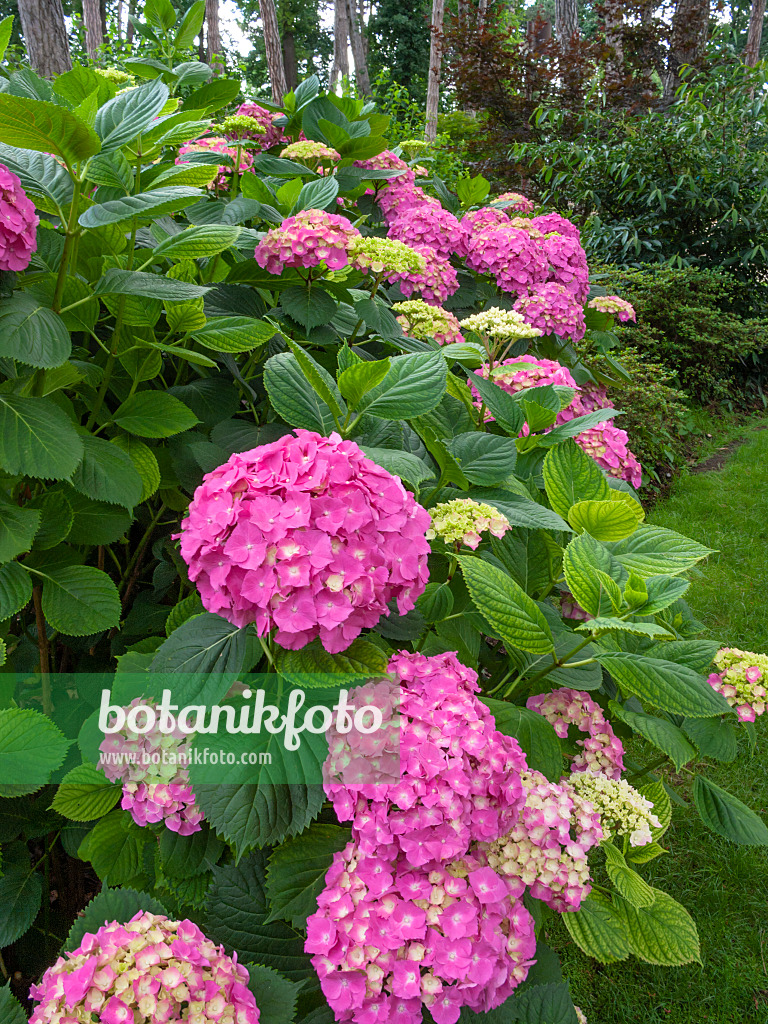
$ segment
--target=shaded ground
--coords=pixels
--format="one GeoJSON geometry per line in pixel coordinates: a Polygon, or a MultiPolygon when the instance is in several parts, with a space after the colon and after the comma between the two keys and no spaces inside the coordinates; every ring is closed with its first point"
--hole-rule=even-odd
{"type": "MultiPolygon", "coordinates": [[[[658,968],[633,960],[604,967],[583,956],[560,925],[555,939],[576,1001],[594,1024],[768,1024],[768,848],[738,847],[706,831],[695,813],[675,808],[675,824],[664,839],[670,854],[650,864],[645,874],[651,883],[668,891],[691,912],[698,924],[704,967],[658,968]]],[[[652,523],[681,532],[717,551],[695,577],[689,598],[694,613],[707,625],[708,635],[728,645],[765,653],[768,647],[768,422],[754,426],[740,444],[729,444],[715,452],[695,474],[684,476],[674,485],[671,497],[658,503],[648,518],[652,523]]],[[[757,721],[758,749],[753,755],[744,743],[739,758],[731,764],[708,763],[706,775],[763,815],[768,817],[768,723],[764,718],[757,721]]]]}

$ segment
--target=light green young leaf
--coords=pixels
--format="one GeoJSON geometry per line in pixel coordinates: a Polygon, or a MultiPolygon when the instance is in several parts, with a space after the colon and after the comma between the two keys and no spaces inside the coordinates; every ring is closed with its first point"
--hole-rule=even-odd
{"type": "Polygon", "coordinates": [[[635,907],[643,907],[650,906],[655,900],[655,892],[641,876],[629,866],[621,852],[610,842],[603,842],[600,847],[604,852],[606,859],[606,870],[618,893],[629,903],[635,907]]]}
{"type": "Polygon", "coordinates": [[[578,502],[572,506],[568,514],[568,521],[579,534],[585,532],[597,540],[603,542],[618,541],[630,535],[636,530],[644,515],[642,507],[633,501],[629,504],[621,501],[603,500],[587,500],[578,502]]]}

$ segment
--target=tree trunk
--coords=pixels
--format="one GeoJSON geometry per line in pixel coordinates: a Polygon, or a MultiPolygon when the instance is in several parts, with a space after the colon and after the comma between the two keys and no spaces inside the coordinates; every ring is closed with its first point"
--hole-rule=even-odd
{"type": "Polygon", "coordinates": [[[358,17],[355,0],[346,0],[349,34],[352,48],[355,71],[356,84],[358,91],[365,95],[370,95],[371,89],[363,39],[358,21],[358,17]]]}
{"type": "Polygon", "coordinates": [[[272,92],[272,101],[276,104],[282,104],[284,94],[288,91],[284,69],[280,35],[274,0],[260,0],[260,10],[262,19],[267,62],[272,92]]]}
{"type": "MultiPolygon", "coordinates": [[[[136,0],[128,0],[128,14],[126,30],[126,41],[129,45],[133,41],[135,32],[134,27],[130,19],[136,12],[136,0]]],[[[202,38],[202,29],[201,31],[201,40],[202,38]]]]}
{"type": "Polygon", "coordinates": [[[221,54],[222,50],[219,23],[219,15],[218,0],[206,0],[206,9],[205,16],[207,24],[207,63],[212,64],[214,57],[221,54]]]}
{"type": "Polygon", "coordinates": [[[289,30],[283,33],[281,45],[287,89],[290,91],[294,90],[298,84],[298,71],[295,42],[295,38],[293,32],[289,30]]]}
{"type": "Polygon", "coordinates": [[[430,55],[426,109],[426,118],[425,139],[429,142],[435,142],[437,130],[437,121],[442,61],[442,35],[444,19],[445,0],[433,0],[431,23],[430,28],[431,32],[430,55]]]}
{"type": "Polygon", "coordinates": [[[579,32],[577,0],[556,0],[555,9],[555,33],[557,44],[562,53],[567,51],[572,45],[579,32]]]}
{"type": "Polygon", "coordinates": [[[103,42],[108,45],[110,42],[110,38],[107,29],[108,24],[107,17],[106,0],[100,0],[100,11],[103,42]]]}
{"type": "Polygon", "coordinates": [[[672,22],[668,68],[664,84],[664,96],[667,101],[672,99],[680,81],[680,71],[684,65],[696,66],[702,57],[708,34],[710,11],[710,0],[678,0],[672,22]]]}
{"type": "Polygon", "coordinates": [[[606,4],[605,25],[605,42],[609,52],[605,70],[605,82],[608,89],[617,88],[624,78],[624,21],[621,3],[613,0],[610,4],[606,4]]]}
{"type": "Polygon", "coordinates": [[[56,74],[64,73],[72,68],[61,0],[19,0],[18,6],[22,32],[32,68],[42,77],[49,78],[56,74]]]}
{"type": "Polygon", "coordinates": [[[487,14],[488,0],[479,0],[477,12],[477,22],[476,29],[479,33],[483,30],[487,14]]]}
{"type": "Polygon", "coordinates": [[[123,7],[123,0],[118,0],[117,9],[117,42],[120,43],[122,39],[122,29],[123,7]]]}
{"type": "Polygon", "coordinates": [[[334,0],[334,55],[330,78],[330,87],[332,91],[338,82],[349,75],[348,45],[349,39],[349,28],[346,4],[346,0],[334,0]]]}
{"type": "Polygon", "coordinates": [[[83,0],[83,17],[85,28],[86,51],[91,60],[96,60],[99,49],[104,43],[100,0],[83,0]]]}
{"type": "Polygon", "coordinates": [[[758,63],[766,4],[766,0],[753,0],[752,5],[746,45],[743,54],[745,64],[753,68],[758,63]]]}

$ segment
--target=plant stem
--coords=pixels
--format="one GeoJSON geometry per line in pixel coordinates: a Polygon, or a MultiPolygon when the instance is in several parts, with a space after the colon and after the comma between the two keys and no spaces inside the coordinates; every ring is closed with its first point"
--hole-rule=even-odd
{"type": "Polygon", "coordinates": [[[52,305],[52,310],[58,314],[60,310],[73,243],[78,234],[77,221],[79,210],[80,184],[78,180],[74,185],[69,218],[67,225],[64,245],[57,277],[52,305]]]}
{"type": "Polygon", "coordinates": [[[667,760],[667,755],[661,755],[660,757],[651,762],[640,771],[630,776],[628,782],[632,783],[648,774],[664,764],[667,760]]]}
{"type": "Polygon", "coordinates": [[[42,692],[42,710],[47,715],[51,715],[53,709],[50,670],[50,653],[45,618],[42,609],[42,587],[38,585],[33,588],[33,603],[36,621],[38,647],[40,658],[40,665],[42,692]]]}
{"type": "Polygon", "coordinates": [[[118,587],[118,592],[122,594],[125,589],[123,600],[124,605],[130,595],[136,573],[145,552],[151,536],[165,509],[165,504],[161,502],[159,507],[145,531],[133,555],[129,561],[124,571],[118,587]]]}
{"type": "Polygon", "coordinates": [[[238,191],[242,145],[242,140],[239,136],[237,142],[236,158],[230,195],[231,200],[237,198],[238,191]]]}

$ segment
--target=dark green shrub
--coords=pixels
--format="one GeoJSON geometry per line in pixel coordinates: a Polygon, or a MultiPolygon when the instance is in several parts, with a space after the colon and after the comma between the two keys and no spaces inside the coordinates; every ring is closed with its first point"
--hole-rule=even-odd
{"type": "Polygon", "coordinates": [[[751,308],[751,293],[749,288],[728,274],[687,268],[656,267],[632,270],[609,267],[595,275],[595,280],[611,293],[616,292],[632,302],[637,312],[637,324],[624,327],[619,331],[624,341],[654,362],[663,364],[675,372],[680,386],[690,399],[705,404],[716,402],[741,405],[762,399],[765,377],[768,372],[768,318],[755,315],[759,310],[751,308]]]}

